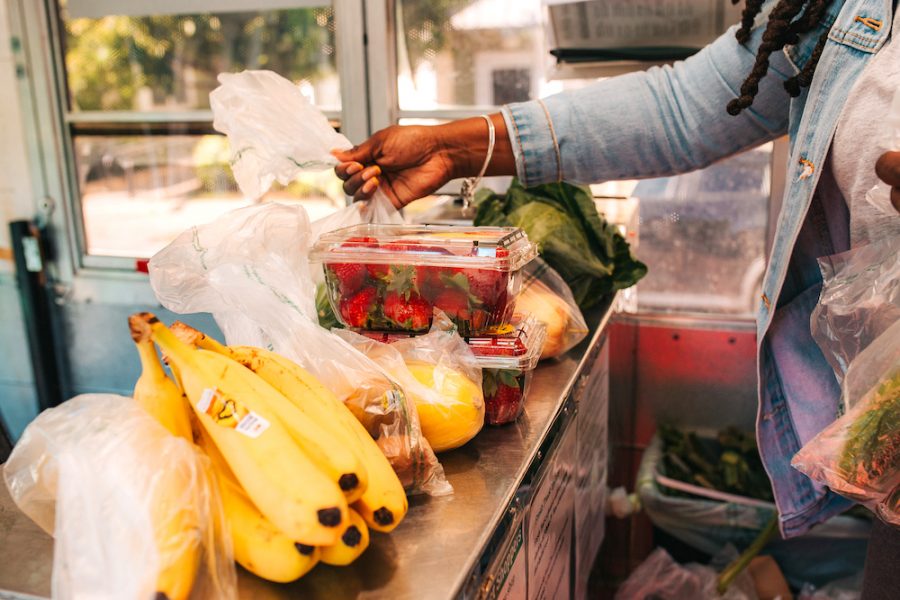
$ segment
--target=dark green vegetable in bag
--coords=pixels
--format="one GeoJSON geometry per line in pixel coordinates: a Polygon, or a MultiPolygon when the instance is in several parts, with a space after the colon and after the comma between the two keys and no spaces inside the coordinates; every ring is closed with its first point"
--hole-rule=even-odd
{"type": "Polygon", "coordinates": [[[538,244],[542,256],[564,279],[570,287],[580,308],[585,309],[595,304],[612,291],[628,288],[636,283],[647,273],[647,267],[632,256],[629,245],[616,228],[600,217],[588,188],[562,182],[525,188],[515,179],[505,194],[498,194],[488,189],[479,190],[476,196],[477,210],[475,225],[516,226],[526,231],[530,239],[538,244]]]}

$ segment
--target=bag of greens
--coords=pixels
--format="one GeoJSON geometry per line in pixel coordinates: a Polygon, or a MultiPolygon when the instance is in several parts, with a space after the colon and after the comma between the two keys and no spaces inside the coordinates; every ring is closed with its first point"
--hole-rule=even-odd
{"type": "Polygon", "coordinates": [[[888,329],[851,363],[843,384],[845,405],[850,407],[846,413],[805,445],[792,460],[793,466],[813,479],[830,487],[833,491],[872,507],[880,503],[900,485],[900,320],[888,329]],[[856,380],[874,382],[866,387],[858,384],[856,380]]]}
{"type": "Polygon", "coordinates": [[[629,245],[616,227],[603,219],[598,212],[589,189],[563,182],[525,188],[515,178],[505,194],[498,194],[488,189],[481,189],[476,197],[477,211],[474,221],[475,225],[514,226],[524,229],[530,239],[538,244],[542,258],[559,273],[569,286],[579,307],[584,310],[594,305],[611,292],[632,286],[646,274],[647,267],[632,256],[629,245]]]}

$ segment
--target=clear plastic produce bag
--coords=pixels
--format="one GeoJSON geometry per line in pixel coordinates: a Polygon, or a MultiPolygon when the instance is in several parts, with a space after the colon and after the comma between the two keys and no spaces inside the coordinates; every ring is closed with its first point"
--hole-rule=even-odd
{"type": "Polygon", "coordinates": [[[888,329],[851,363],[843,384],[844,404],[850,408],[847,412],[805,445],[792,460],[793,466],[813,479],[826,485],[836,492],[874,508],[878,504],[900,484],[900,320],[888,329]]]}
{"type": "Polygon", "coordinates": [[[458,333],[455,325],[442,311],[435,310],[433,322],[429,333],[386,344],[348,330],[334,330],[336,334],[377,363],[393,377],[414,400],[425,437],[438,452],[459,447],[476,435],[484,424],[485,408],[482,390],[482,372],[472,351],[458,333]]]}
{"type": "Polygon", "coordinates": [[[900,527],[900,486],[898,486],[880,502],[875,512],[883,521],[892,525],[900,527]]]}
{"type": "MultiPolygon", "coordinates": [[[[287,186],[299,173],[324,171],[339,163],[329,152],[335,149],[350,149],[352,143],[332,127],[327,118],[304,97],[299,87],[289,80],[271,71],[249,70],[238,73],[221,73],[218,78],[220,85],[210,95],[210,105],[214,115],[213,127],[227,136],[231,149],[231,165],[236,180],[243,194],[254,200],[266,193],[275,181],[287,186]]],[[[400,216],[380,189],[371,202],[355,204],[345,210],[320,220],[313,228],[315,237],[322,233],[359,222],[399,222],[400,216]]]]}
{"type": "Polygon", "coordinates": [[[823,276],[823,286],[819,302],[811,317],[811,333],[839,379],[843,378],[852,360],[889,327],[900,319],[900,237],[891,237],[839,254],[818,259],[823,276]]]}
{"type": "Polygon", "coordinates": [[[55,538],[52,590],[53,598],[113,598],[151,600],[161,591],[174,600],[181,598],[236,599],[237,593],[236,575],[224,514],[207,460],[190,442],[173,436],[131,399],[112,395],[91,394],[79,396],[42,413],[27,427],[3,470],[11,496],[21,510],[55,538]]]}
{"type": "Polygon", "coordinates": [[[409,492],[444,493],[449,488],[442,469],[422,433],[414,406],[403,390],[381,367],[344,341],[318,325],[315,301],[316,286],[313,282],[307,257],[312,230],[304,209],[298,206],[266,204],[231,211],[213,222],[183,233],[149,261],[150,281],[159,301],[168,309],[178,313],[211,312],[229,344],[267,347],[301,365],[329,387],[360,419],[388,457],[409,492]]]}
{"type": "MultiPolygon", "coordinates": [[[[615,600],[681,600],[689,598],[693,600],[754,600],[758,598],[752,578],[747,571],[742,572],[723,594],[717,593],[718,573],[713,567],[694,563],[686,565],[679,564],[662,548],[657,548],[629,577],[620,587],[616,593],[615,600]]],[[[733,547],[727,547],[728,553],[722,556],[738,556],[733,547]]]]}
{"type": "Polygon", "coordinates": [[[544,323],[547,329],[546,339],[541,354],[542,359],[559,356],[572,348],[584,339],[590,331],[569,287],[560,275],[541,258],[536,258],[525,266],[525,277],[523,281],[521,291],[516,303],[516,312],[533,315],[537,320],[544,323]]]}

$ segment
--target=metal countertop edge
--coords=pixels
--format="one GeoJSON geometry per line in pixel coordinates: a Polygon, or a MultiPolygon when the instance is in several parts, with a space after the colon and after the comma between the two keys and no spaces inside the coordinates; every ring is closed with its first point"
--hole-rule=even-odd
{"type": "Polygon", "coordinates": [[[496,513],[492,523],[483,532],[478,541],[478,547],[482,549],[480,553],[475,554],[467,561],[453,585],[451,593],[446,597],[453,598],[460,598],[466,583],[470,578],[475,566],[479,562],[502,521],[521,486],[522,482],[534,464],[538,453],[546,441],[548,435],[562,416],[562,410],[584,368],[591,351],[599,341],[611,318],[617,294],[613,293],[608,299],[601,318],[591,335],[589,342],[584,347],[584,351],[575,369],[563,388],[558,399],[554,414],[547,422],[541,433],[538,441],[518,471],[516,477],[519,484],[513,488],[500,505],[503,509],[496,513]]]}

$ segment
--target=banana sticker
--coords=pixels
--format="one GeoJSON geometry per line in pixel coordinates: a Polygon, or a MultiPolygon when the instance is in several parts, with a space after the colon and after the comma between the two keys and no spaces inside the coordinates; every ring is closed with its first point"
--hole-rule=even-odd
{"type": "Polygon", "coordinates": [[[232,429],[252,438],[256,438],[269,428],[269,422],[261,416],[238,403],[234,398],[226,397],[216,389],[205,389],[197,405],[198,410],[212,418],[217,425],[232,429]]]}

